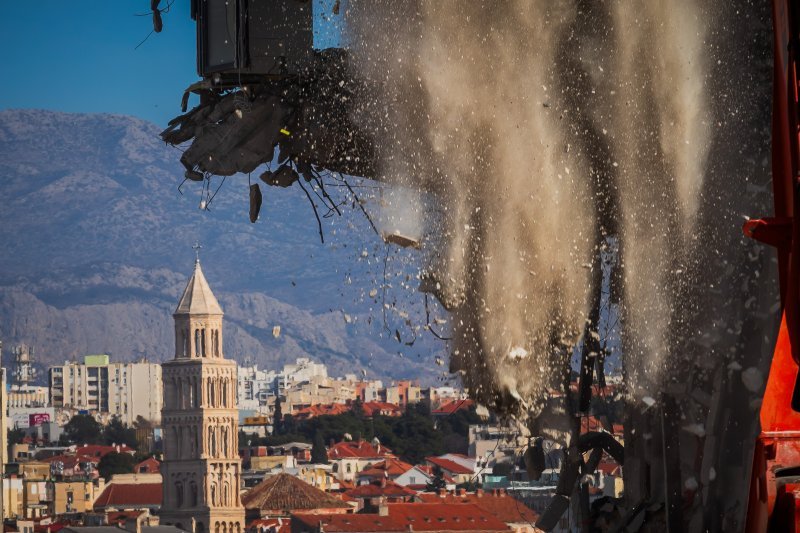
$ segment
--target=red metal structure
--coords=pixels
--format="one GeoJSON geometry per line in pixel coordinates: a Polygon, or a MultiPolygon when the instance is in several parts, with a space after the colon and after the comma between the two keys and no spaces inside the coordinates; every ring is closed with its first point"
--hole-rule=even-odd
{"type": "Polygon", "coordinates": [[[766,531],[800,532],[800,375],[798,371],[800,363],[800,217],[793,216],[800,211],[800,131],[798,127],[798,77],[797,62],[800,43],[798,29],[799,2],[788,0],[773,0],[774,50],[774,72],[772,134],[772,168],[775,217],[748,221],[743,228],[746,235],[777,248],[781,302],[781,324],[760,413],[761,432],[755,445],[747,520],[747,532],[766,531]]]}

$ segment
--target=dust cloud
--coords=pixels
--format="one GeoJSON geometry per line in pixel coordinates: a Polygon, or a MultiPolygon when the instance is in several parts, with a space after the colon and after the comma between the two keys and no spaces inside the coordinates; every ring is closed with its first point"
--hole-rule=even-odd
{"type": "Polygon", "coordinates": [[[436,200],[426,217],[424,252],[428,261],[422,288],[435,294],[452,315],[453,342],[450,366],[479,401],[505,412],[537,414],[552,390],[559,388],[581,335],[598,335],[586,327],[600,251],[613,235],[619,240],[625,316],[629,323],[626,356],[634,388],[657,385],[670,347],[682,261],[692,253],[692,223],[697,213],[709,143],[704,54],[706,31],[700,0],[681,0],[681,6],[644,1],[592,2],[537,0],[495,2],[440,0],[349,0],[345,14],[349,47],[360,78],[371,85],[375,93],[364,97],[357,119],[378,141],[383,181],[421,190],[436,200]]]}

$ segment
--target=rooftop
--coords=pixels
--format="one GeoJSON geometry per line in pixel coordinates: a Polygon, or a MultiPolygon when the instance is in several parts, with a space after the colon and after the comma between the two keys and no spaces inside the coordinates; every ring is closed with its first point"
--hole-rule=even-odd
{"type": "Polygon", "coordinates": [[[456,493],[451,492],[445,493],[421,493],[417,497],[424,502],[432,503],[436,502],[448,504],[470,504],[478,507],[487,513],[507,524],[527,522],[533,524],[540,516],[524,504],[511,496],[503,490],[485,491],[480,490],[475,492],[468,493],[462,490],[456,493]]]}
{"type": "Polygon", "coordinates": [[[461,410],[468,409],[475,404],[471,399],[463,399],[461,400],[454,400],[444,403],[438,408],[430,412],[433,415],[450,415],[461,410]]]}
{"type": "Polygon", "coordinates": [[[266,479],[242,496],[242,503],[247,510],[258,510],[262,512],[288,514],[295,511],[318,509],[351,509],[349,505],[325,492],[316,488],[294,476],[285,473],[281,473],[266,479]]]}
{"type": "Polygon", "coordinates": [[[357,477],[395,477],[399,476],[413,468],[413,465],[392,457],[389,457],[360,472],[357,477]]]}
{"type": "Polygon", "coordinates": [[[509,531],[506,524],[475,505],[469,504],[456,505],[440,503],[397,503],[387,505],[388,513],[384,516],[377,514],[338,514],[293,515],[299,526],[298,531],[317,531],[321,528],[327,533],[346,532],[396,532],[419,531],[509,531]]]}
{"type": "Polygon", "coordinates": [[[441,457],[426,457],[426,461],[432,464],[432,465],[440,467],[444,471],[454,474],[474,474],[473,470],[468,468],[463,465],[449,459],[441,457]]]}
{"type": "Polygon", "coordinates": [[[416,491],[400,485],[391,480],[383,480],[376,482],[360,485],[344,493],[351,498],[361,499],[381,497],[397,498],[402,497],[411,497],[417,495],[416,491]]]}
{"type": "Polygon", "coordinates": [[[207,281],[203,273],[198,259],[195,263],[195,267],[193,273],[186,286],[174,314],[177,315],[223,315],[223,312],[207,281]]]}
{"type": "Polygon", "coordinates": [[[388,456],[392,456],[392,451],[388,448],[379,444],[375,446],[366,441],[343,441],[335,444],[328,449],[328,457],[333,460],[344,458],[373,459],[383,458],[388,456]]]}
{"type": "Polygon", "coordinates": [[[138,483],[134,484],[120,483],[112,483],[108,484],[101,494],[95,501],[93,506],[95,510],[102,510],[108,508],[112,508],[120,510],[130,509],[153,508],[160,508],[162,501],[162,483],[138,483]]]}

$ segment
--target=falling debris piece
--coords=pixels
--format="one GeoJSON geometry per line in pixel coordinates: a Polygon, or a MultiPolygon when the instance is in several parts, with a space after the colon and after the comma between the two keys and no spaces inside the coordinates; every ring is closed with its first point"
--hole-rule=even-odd
{"type": "Polygon", "coordinates": [[[734,371],[738,371],[742,370],[742,365],[735,361],[727,365],[727,369],[734,371]]]}
{"type": "Polygon", "coordinates": [[[747,390],[753,393],[759,393],[763,385],[763,377],[761,372],[756,367],[750,367],[743,371],[741,375],[742,382],[747,390]]]}
{"type": "Polygon", "coordinates": [[[690,424],[683,427],[683,430],[696,436],[699,438],[705,437],[706,433],[704,425],[700,423],[693,423],[695,424],[690,424]]]}
{"type": "Polygon", "coordinates": [[[511,349],[508,354],[508,358],[517,361],[521,360],[527,357],[529,353],[526,349],[520,346],[518,346],[511,349]]]}
{"type": "Polygon", "coordinates": [[[278,338],[280,336],[281,330],[281,326],[279,325],[277,325],[273,327],[272,333],[274,338],[278,338]]]}
{"type": "Polygon", "coordinates": [[[421,246],[418,240],[411,237],[395,232],[393,233],[382,233],[382,237],[385,242],[391,244],[395,244],[402,247],[407,248],[409,247],[417,249],[421,246]]]}
{"type": "Polygon", "coordinates": [[[694,477],[690,477],[685,480],[684,486],[687,490],[692,492],[697,490],[699,486],[697,481],[694,477]]]}
{"type": "Polygon", "coordinates": [[[378,292],[377,289],[374,288],[369,291],[369,295],[371,298],[375,298],[376,297],[378,292]]]}
{"type": "Polygon", "coordinates": [[[445,365],[444,364],[444,362],[442,358],[438,356],[435,359],[435,361],[436,365],[441,366],[445,365]]]}
{"type": "Polygon", "coordinates": [[[352,319],[350,315],[346,313],[344,313],[344,319],[347,324],[350,324],[352,321],[352,319]]]}
{"type": "Polygon", "coordinates": [[[642,401],[646,406],[648,408],[652,407],[657,402],[652,397],[648,396],[643,396],[642,401]]]}
{"type": "Polygon", "coordinates": [[[194,170],[186,170],[184,175],[186,179],[193,181],[200,182],[204,180],[204,173],[194,170]]]}
{"type": "Polygon", "coordinates": [[[251,184],[250,189],[250,205],[249,216],[251,224],[257,221],[262,203],[262,194],[260,188],[258,184],[251,184]]]}
{"type": "Polygon", "coordinates": [[[299,176],[295,170],[289,165],[282,165],[276,172],[266,171],[260,175],[260,179],[265,183],[272,186],[277,186],[285,188],[289,187],[297,181],[299,180],[299,176]]]}

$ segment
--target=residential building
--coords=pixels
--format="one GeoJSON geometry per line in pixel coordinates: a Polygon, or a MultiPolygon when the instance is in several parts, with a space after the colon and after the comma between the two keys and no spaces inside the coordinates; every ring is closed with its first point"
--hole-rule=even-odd
{"type": "Polygon", "coordinates": [[[416,384],[407,380],[403,380],[386,387],[384,401],[390,404],[397,405],[404,408],[410,403],[415,403],[421,401],[422,397],[420,387],[416,384]]]}
{"type": "Polygon", "coordinates": [[[140,416],[157,425],[160,423],[162,404],[162,382],[160,365],[143,361],[135,363],[110,362],[108,355],[86,355],[83,363],[67,362],[63,365],[51,367],[49,371],[50,387],[50,396],[53,407],[102,413],[120,418],[123,423],[130,426],[140,416]]]}
{"type": "Polygon", "coordinates": [[[414,466],[405,462],[395,458],[388,457],[383,460],[372,465],[359,472],[357,478],[359,484],[364,484],[385,479],[395,480],[407,471],[411,470],[414,466]]]}
{"type": "Polygon", "coordinates": [[[175,357],[162,365],[164,400],[162,418],[164,437],[164,459],[160,468],[163,479],[163,502],[160,515],[161,523],[200,533],[211,532],[242,533],[245,528],[245,514],[240,498],[241,476],[241,461],[238,454],[237,364],[224,358],[223,347],[223,311],[206,280],[198,258],[191,276],[174,313],[175,357]]]}
{"type": "Polygon", "coordinates": [[[162,476],[158,473],[138,473],[131,474],[114,475],[109,483],[98,493],[92,507],[95,512],[104,513],[107,517],[110,513],[124,511],[144,511],[156,513],[160,510],[162,503],[163,488],[162,483],[162,476]]]}
{"type": "Polygon", "coordinates": [[[456,484],[468,483],[475,480],[475,463],[473,459],[471,466],[464,461],[461,461],[452,454],[448,454],[440,457],[426,457],[426,464],[435,470],[438,469],[444,474],[455,480],[456,484]]]}
{"type": "Polygon", "coordinates": [[[358,441],[346,441],[337,443],[328,448],[328,458],[333,466],[332,472],[341,481],[354,482],[361,471],[375,463],[395,457],[390,449],[381,445],[377,440],[374,444],[360,440],[358,441]]]}
{"type": "Polygon", "coordinates": [[[96,483],[88,480],[82,480],[78,481],[63,481],[50,483],[50,489],[52,492],[52,507],[51,514],[59,515],[66,513],[84,513],[92,510],[92,506],[97,496],[103,488],[104,484],[100,481],[96,483]]]}
{"type": "Polygon", "coordinates": [[[258,411],[260,407],[266,406],[269,397],[277,395],[277,385],[278,373],[272,370],[268,371],[259,369],[257,365],[239,366],[237,381],[238,404],[240,411],[258,411]]]}
{"type": "Polygon", "coordinates": [[[8,392],[8,400],[7,404],[9,408],[13,408],[17,407],[24,408],[30,408],[45,407],[49,406],[49,388],[44,386],[36,386],[26,385],[23,387],[12,387],[8,392]]]}

